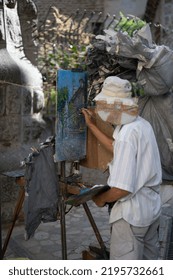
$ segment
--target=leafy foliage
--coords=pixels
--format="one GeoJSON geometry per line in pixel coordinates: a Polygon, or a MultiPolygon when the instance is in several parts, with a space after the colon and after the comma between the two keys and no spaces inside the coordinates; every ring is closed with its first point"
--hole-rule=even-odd
{"type": "Polygon", "coordinates": [[[141,29],[144,25],[145,27],[146,22],[142,20],[137,17],[132,16],[130,17],[126,17],[121,11],[120,14],[120,19],[118,23],[115,28],[115,32],[116,31],[128,32],[126,33],[131,37],[133,36],[136,31],[141,29]]]}
{"type": "Polygon", "coordinates": [[[85,34],[83,31],[83,27],[86,23],[86,21],[78,23],[74,21],[72,27],[70,22],[67,17],[63,16],[59,13],[58,9],[54,7],[53,10],[53,16],[51,19],[47,18],[39,34],[39,45],[38,66],[43,76],[44,84],[44,91],[46,104],[45,108],[46,114],[50,114],[50,107],[54,108],[52,112],[55,115],[55,101],[56,85],[57,73],[58,69],[79,69],[86,70],[85,57],[86,49],[89,43],[89,37],[92,34],[85,34]]]}

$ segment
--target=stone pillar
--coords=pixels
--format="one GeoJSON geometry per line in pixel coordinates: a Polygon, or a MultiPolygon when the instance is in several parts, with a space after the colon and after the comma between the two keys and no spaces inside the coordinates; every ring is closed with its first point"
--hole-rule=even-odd
{"type": "Polygon", "coordinates": [[[44,105],[44,97],[42,87],[42,78],[41,74],[35,66],[27,59],[23,50],[23,44],[19,18],[18,16],[17,1],[9,1],[1,1],[0,16],[0,29],[1,33],[0,48],[0,129],[2,132],[0,135],[0,172],[7,170],[13,169],[20,165],[20,160],[27,155],[30,147],[40,141],[42,133],[45,128],[46,127],[42,117],[41,111],[44,105]]]}
{"type": "MultiPolygon", "coordinates": [[[[2,174],[4,172],[14,170],[20,168],[20,163],[31,151],[31,147],[36,146],[48,136],[51,136],[47,131],[46,123],[44,121],[42,117],[42,109],[44,105],[44,96],[42,86],[42,78],[41,74],[35,66],[26,57],[24,51],[20,22],[18,12],[18,4],[24,3],[24,0],[17,1],[11,0],[0,0],[0,181],[1,183],[3,208],[2,217],[6,217],[8,220],[12,215],[12,207],[8,204],[16,202],[16,192],[18,193],[14,179],[5,178],[2,174]]],[[[23,13],[28,11],[23,10],[23,13]]]]}
{"type": "Polygon", "coordinates": [[[38,40],[37,42],[38,32],[38,23],[37,10],[36,6],[33,1],[29,0],[29,1],[24,0],[20,0],[19,2],[18,0],[18,12],[21,29],[21,32],[23,41],[24,51],[27,58],[31,61],[33,65],[37,65],[38,45],[37,46],[38,40]]]}

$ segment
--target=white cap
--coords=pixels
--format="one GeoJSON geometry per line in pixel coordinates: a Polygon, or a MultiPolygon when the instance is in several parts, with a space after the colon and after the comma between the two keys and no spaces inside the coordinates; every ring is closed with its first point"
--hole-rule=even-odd
{"type": "Polygon", "coordinates": [[[132,88],[131,84],[128,80],[122,79],[116,76],[110,76],[105,79],[101,92],[96,96],[94,100],[97,101],[105,101],[109,104],[116,102],[116,101],[119,102],[123,103],[125,105],[132,106],[137,105],[137,101],[133,98],[132,99],[132,94],[131,90],[132,88]]]}

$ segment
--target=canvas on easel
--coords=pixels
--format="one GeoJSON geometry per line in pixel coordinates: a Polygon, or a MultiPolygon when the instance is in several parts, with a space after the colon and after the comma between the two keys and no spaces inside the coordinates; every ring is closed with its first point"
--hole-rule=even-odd
{"type": "Polygon", "coordinates": [[[74,161],[83,159],[86,155],[86,127],[84,117],[82,113],[81,114],[81,109],[87,105],[87,73],[83,71],[64,70],[60,69],[57,73],[57,105],[56,128],[56,138],[55,145],[56,149],[55,154],[55,161],[74,161]]]}

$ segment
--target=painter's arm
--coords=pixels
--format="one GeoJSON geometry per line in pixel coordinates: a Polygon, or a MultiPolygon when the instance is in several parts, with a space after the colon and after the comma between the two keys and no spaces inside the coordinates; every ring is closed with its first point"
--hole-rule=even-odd
{"type": "Polygon", "coordinates": [[[93,200],[98,207],[102,207],[107,203],[109,203],[117,201],[117,200],[126,196],[131,193],[125,190],[120,189],[116,187],[113,187],[111,188],[107,191],[93,197],[93,200]]]}

